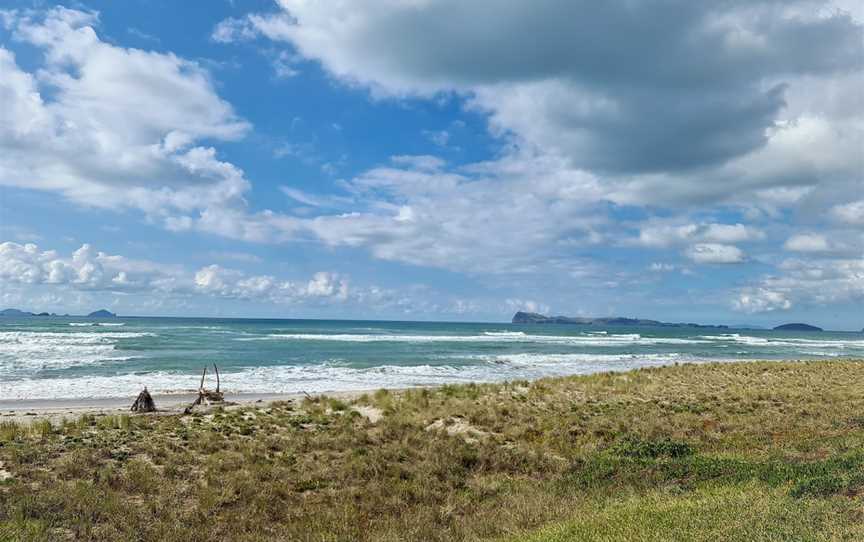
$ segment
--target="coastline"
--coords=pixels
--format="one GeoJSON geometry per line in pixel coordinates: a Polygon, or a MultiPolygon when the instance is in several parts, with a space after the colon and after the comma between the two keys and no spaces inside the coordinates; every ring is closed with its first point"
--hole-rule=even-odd
{"type": "MultiPolygon", "coordinates": [[[[132,414],[130,407],[135,397],[111,397],[109,398],[73,398],[0,400],[0,422],[26,423],[44,420],[58,423],[66,419],[75,419],[83,415],[105,416],[109,415],[132,414]]],[[[225,408],[252,406],[267,406],[275,402],[283,401],[288,402],[299,401],[308,396],[303,393],[225,393],[225,408]]],[[[197,396],[197,393],[153,394],[157,409],[155,413],[135,415],[177,415],[182,413],[184,408],[193,402],[197,396]]],[[[374,393],[374,389],[307,394],[312,397],[320,397],[324,396],[348,401],[356,399],[366,393],[374,393]]],[[[406,388],[394,388],[387,391],[401,391],[406,388]]]]}
{"type": "MultiPolygon", "coordinates": [[[[84,415],[104,416],[126,414],[134,414],[129,410],[136,397],[124,396],[83,398],[69,397],[64,398],[0,399],[0,422],[26,423],[43,420],[59,423],[65,419],[72,420],[84,415]]],[[[371,394],[382,389],[391,392],[403,392],[407,390],[435,389],[448,384],[429,384],[412,386],[381,386],[373,388],[306,392],[224,392],[225,402],[221,405],[228,409],[255,406],[266,407],[275,402],[296,402],[308,397],[317,398],[324,397],[349,401],[353,401],[365,394],[371,394]]],[[[844,357],[831,359],[817,358],[779,359],[715,359],[693,360],[646,367],[611,369],[587,373],[560,374],[544,376],[527,381],[610,374],[620,374],[647,369],[658,369],[692,365],[696,366],[762,363],[809,363],[864,362],[864,358],[844,357]]],[[[143,415],[178,415],[197,398],[197,393],[190,391],[152,394],[157,407],[157,412],[143,415]]],[[[473,384],[502,384],[507,381],[477,381],[473,384]]],[[[470,382],[452,382],[451,385],[464,385],[470,382]]]]}

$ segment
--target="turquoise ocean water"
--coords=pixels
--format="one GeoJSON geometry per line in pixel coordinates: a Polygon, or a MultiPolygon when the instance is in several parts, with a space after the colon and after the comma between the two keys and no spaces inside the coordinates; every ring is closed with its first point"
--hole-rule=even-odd
{"type": "Polygon", "coordinates": [[[592,326],[356,321],[148,318],[29,318],[0,318],[0,400],[50,398],[106,397],[134,395],[145,385],[155,392],[178,392],[196,389],[202,365],[217,363],[223,375],[223,388],[230,392],[318,392],[430,385],[454,382],[511,380],[713,360],[864,357],[864,337],[861,333],[835,332],[814,333],[716,329],[597,327],[592,326]]]}

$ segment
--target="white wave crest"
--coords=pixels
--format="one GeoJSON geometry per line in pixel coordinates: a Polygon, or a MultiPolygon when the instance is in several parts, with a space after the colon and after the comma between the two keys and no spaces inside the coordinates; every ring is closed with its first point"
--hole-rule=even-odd
{"type": "MultiPolygon", "coordinates": [[[[727,341],[755,347],[775,348],[780,347],[815,349],[823,348],[831,350],[838,349],[843,350],[848,349],[864,351],[864,340],[844,339],[819,339],[758,337],[733,333],[729,334],[700,336],[700,338],[712,341],[727,341]]],[[[808,353],[802,349],[801,354],[808,353]]]]}
{"type": "MultiPolygon", "coordinates": [[[[681,360],[680,356],[670,355],[625,356],[555,355],[516,354],[508,356],[490,356],[472,365],[437,365],[427,364],[407,366],[385,365],[367,368],[347,367],[340,363],[246,368],[233,372],[222,370],[222,388],[229,393],[315,393],[340,391],[371,390],[381,388],[400,388],[470,382],[491,382],[519,379],[534,379],[546,376],[594,373],[600,371],[615,371],[668,364],[681,360]]],[[[4,382],[3,398],[10,399],[132,397],[144,386],[156,393],[174,393],[195,390],[199,378],[197,374],[159,371],[150,373],[49,379],[25,379],[4,382]]],[[[687,361],[701,362],[695,359],[687,361]]]]}
{"type": "Polygon", "coordinates": [[[115,348],[119,340],[153,336],[153,333],[131,332],[48,332],[25,331],[1,331],[0,336],[0,380],[24,374],[33,374],[42,370],[66,368],[97,363],[126,360],[131,358],[127,356],[118,356],[115,348]]]}
{"type": "Polygon", "coordinates": [[[492,334],[486,332],[480,335],[424,335],[380,334],[315,334],[277,333],[252,337],[245,337],[233,339],[239,341],[279,340],[314,341],[330,341],[364,343],[375,342],[399,342],[422,343],[444,342],[463,343],[479,342],[484,343],[537,343],[582,346],[612,347],[623,345],[686,344],[703,344],[711,342],[703,339],[691,339],[660,337],[643,337],[638,334],[618,334],[598,336],[588,335],[561,336],[557,335],[529,335],[522,333],[492,334]]]}

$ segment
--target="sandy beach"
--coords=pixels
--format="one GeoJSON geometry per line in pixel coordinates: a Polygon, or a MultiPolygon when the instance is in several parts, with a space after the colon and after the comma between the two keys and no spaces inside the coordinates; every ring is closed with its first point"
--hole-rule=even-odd
{"type": "MultiPolygon", "coordinates": [[[[130,413],[130,407],[135,397],[112,397],[110,398],[73,398],[18,400],[0,400],[0,421],[9,421],[17,423],[26,423],[46,419],[54,423],[60,422],[65,419],[75,419],[86,414],[100,416],[130,413]]],[[[266,406],[271,403],[279,401],[300,401],[307,395],[302,393],[225,393],[225,402],[221,405],[228,409],[252,405],[266,406]]],[[[193,393],[153,395],[157,408],[157,413],[141,415],[173,415],[182,413],[183,409],[194,401],[197,395],[193,393]]],[[[345,400],[352,400],[365,393],[370,393],[375,390],[364,391],[340,391],[310,395],[313,396],[325,396],[345,400]]]]}

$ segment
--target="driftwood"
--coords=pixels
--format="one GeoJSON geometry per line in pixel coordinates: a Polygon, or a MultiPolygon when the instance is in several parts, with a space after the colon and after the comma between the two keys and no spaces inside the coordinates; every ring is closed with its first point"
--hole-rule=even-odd
{"type": "Polygon", "coordinates": [[[140,393],[132,405],[130,410],[134,412],[152,412],[156,411],[155,402],[146,387],[140,393]]]}
{"type": "Polygon", "coordinates": [[[215,391],[204,388],[204,383],[207,372],[207,367],[205,366],[202,374],[197,397],[193,403],[184,409],[184,414],[190,414],[194,407],[202,404],[205,405],[209,405],[212,403],[220,403],[224,402],[224,396],[220,389],[221,384],[218,369],[215,363],[213,366],[216,376],[216,381],[217,385],[215,391]]]}

